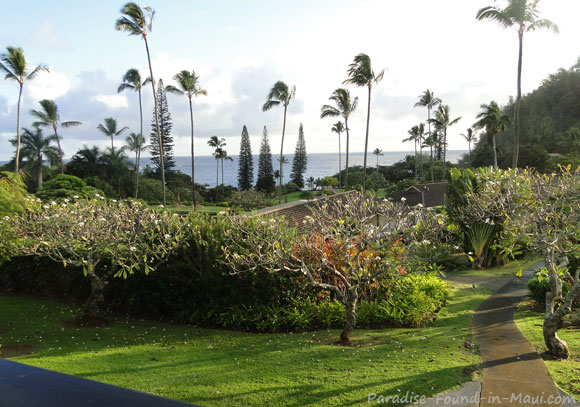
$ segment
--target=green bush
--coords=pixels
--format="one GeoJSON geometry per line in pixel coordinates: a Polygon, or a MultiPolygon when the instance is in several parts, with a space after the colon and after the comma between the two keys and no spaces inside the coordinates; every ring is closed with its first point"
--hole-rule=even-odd
{"type": "Polygon", "coordinates": [[[267,199],[265,193],[255,190],[240,190],[233,193],[230,201],[230,205],[234,207],[239,207],[243,209],[248,211],[254,209],[258,209],[267,206],[267,199]]]}
{"type": "Polygon", "coordinates": [[[44,183],[42,187],[37,190],[36,195],[39,198],[45,201],[52,200],[56,201],[66,199],[71,199],[75,196],[79,196],[85,198],[91,198],[97,195],[105,196],[104,192],[94,187],[87,185],[85,181],[75,176],[64,174],[59,174],[54,178],[44,183]]]}
{"type": "MultiPolygon", "coordinates": [[[[546,297],[546,293],[552,290],[551,289],[547,267],[543,267],[536,271],[533,278],[530,279],[527,284],[527,287],[530,292],[530,295],[533,300],[542,305],[545,306],[546,297]]],[[[565,297],[569,291],[569,287],[565,282],[562,286],[562,292],[565,297]]],[[[560,271],[561,277],[563,277],[563,273],[560,271]]]]}

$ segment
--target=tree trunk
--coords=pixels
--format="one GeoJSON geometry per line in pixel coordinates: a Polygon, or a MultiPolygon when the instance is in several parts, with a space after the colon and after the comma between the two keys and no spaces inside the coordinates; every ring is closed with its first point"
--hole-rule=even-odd
{"type": "Polygon", "coordinates": [[[570,355],[569,349],[567,344],[565,341],[558,337],[557,332],[562,326],[562,319],[553,314],[544,319],[543,330],[544,340],[549,352],[554,356],[558,358],[567,359],[570,355]]]}
{"type": "Polygon", "coordinates": [[[41,188],[43,179],[42,174],[43,161],[43,157],[42,153],[39,153],[37,158],[38,162],[37,171],[37,184],[38,188],[41,188]]]}
{"type": "Polygon", "coordinates": [[[356,322],[356,308],[358,300],[358,291],[352,287],[347,290],[345,298],[346,322],[343,330],[340,336],[341,343],[345,345],[351,344],[350,343],[351,334],[355,326],[356,322]]]}
{"type": "Polygon", "coordinates": [[[138,92],[139,105],[140,119],[140,133],[143,137],[143,121],[142,106],[142,102],[141,89],[139,89],[138,92]]]}
{"type": "Polygon", "coordinates": [[[91,292],[85,304],[85,312],[84,316],[87,320],[96,316],[98,310],[98,306],[104,299],[103,292],[105,287],[105,283],[101,279],[100,277],[95,274],[94,267],[93,265],[89,265],[86,271],[91,284],[91,292]]]}
{"type": "Polygon", "coordinates": [[[434,179],[433,164],[433,147],[431,144],[430,149],[430,168],[431,178],[431,182],[434,183],[434,179]]]}
{"type": "Polygon", "coordinates": [[[347,136],[346,141],[346,146],[345,177],[345,181],[344,186],[345,184],[345,189],[348,189],[348,181],[349,161],[349,132],[348,121],[348,117],[345,117],[345,121],[346,135],[347,136]]]}
{"type": "Polygon", "coordinates": [[[139,158],[140,152],[139,148],[136,152],[136,166],[135,170],[136,174],[135,195],[135,199],[138,199],[138,192],[139,174],[139,158]]]}
{"type": "Polygon", "coordinates": [[[221,185],[223,188],[224,184],[224,160],[222,157],[221,162],[221,166],[222,174],[221,185]]]}
{"type": "Polygon", "coordinates": [[[446,151],[447,145],[446,141],[447,135],[447,130],[445,127],[444,131],[443,140],[443,170],[442,179],[444,182],[446,175],[446,151]]]}
{"type": "Polygon", "coordinates": [[[371,95],[371,86],[369,86],[368,89],[368,95],[367,118],[366,128],[365,145],[364,155],[363,170],[363,191],[366,191],[366,175],[367,159],[368,145],[369,131],[370,117],[371,95]]]}
{"type": "Polygon", "coordinates": [[[55,138],[56,138],[58,148],[61,167],[61,173],[64,174],[64,165],[63,154],[61,146],[60,139],[58,135],[56,126],[53,126],[55,138]]]}
{"type": "Polygon", "coordinates": [[[281,200],[282,188],[282,178],[283,156],[283,148],[285,132],[286,117],[287,109],[287,104],[285,104],[284,107],[284,111],[283,126],[281,142],[280,159],[280,170],[279,191],[279,204],[283,203],[282,202],[281,200]]]}
{"type": "Polygon", "coordinates": [[[219,161],[216,157],[216,189],[219,185],[219,161]]]}
{"type": "Polygon", "coordinates": [[[518,33],[519,47],[518,59],[517,84],[517,92],[515,108],[514,115],[514,142],[512,164],[512,168],[517,168],[519,153],[520,131],[520,118],[521,96],[521,77],[522,67],[523,45],[523,32],[521,29],[518,33]]]}
{"type": "Polygon", "coordinates": [[[20,155],[20,145],[21,141],[20,132],[20,118],[21,100],[23,88],[23,83],[20,83],[20,87],[17,108],[17,140],[16,138],[17,144],[16,148],[15,167],[15,173],[18,173],[19,169],[20,155]]]}
{"type": "Polygon", "coordinates": [[[195,191],[195,170],[194,166],[195,162],[194,157],[194,123],[192,105],[192,100],[189,96],[190,117],[191,125],[191,156],[192,178],[192,202],[193,210],[195,211],[196,204],[195,191]]]}
{"type": "Polygon", "coordinates": [[[497,159],[496,140],[496,136],[494,133],[492,136],[492,140],[494,159],[494,170],[497,170],[498,166],[497,159]]]}
{"type": "Polygon", "coordinates": [[[159,146],[160,160],[161,171],[162,193],[162,202],[165,207],[166,204],[166,196],[165,173],[163,142],[160,128],[159,119],[158,104],[153,73],[152,68],[149,49],[146,35],[144,33],[143,38],[145,43],[149,68],[154,101],[155,119],[159,146]]]}
{"type": "Polygon", "coordinates": [[[339,182],[339,188],[342,188],[342,180],[341,169],[342,171],[341,162],[341,139],[340,132],[338,133],[339,143],[339,182]]]}

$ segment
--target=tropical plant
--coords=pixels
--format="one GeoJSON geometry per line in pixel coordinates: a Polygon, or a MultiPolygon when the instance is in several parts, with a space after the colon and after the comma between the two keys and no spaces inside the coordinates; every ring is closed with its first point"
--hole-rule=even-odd
{"type": "Polygon", "coordinates": [[[147,6],[142,9],[140,6],[133,2],[128,2],[123,7],[120,12],[124,15],[115,22],[115,29],[119,31],[125,31],[132,35],[140,36],[144,41],[150,74],[149,78],[151,82],[154,101],[154,114],[156,127],[157,139],[159,151],[160,169],[162,185],[162,200],[164,206],[166,203],[166,192],[165,173],[164,152],[161,129],[159,121],[158,108],[158,102],[155,87],[155,82],[152,67],[148,42],[148,33],[151,32],[153,19],[156,12],[152,8],[147,6]]]}
{"type": "Polygon", "coordinates": [[[125,90],[132,90],[138,93],[139,108],[140,118],[140,134],[143,134],[143,124],[142,101],[142,97],[141,93],[142,87],[146,85],[147,81],[142,81],[141,75],[138,69],[132,68],[127,71],[123,77],[123,83],[119,86],[117,91],[119,93],[125,90]]]}
{"type": "Polygon", "coordinates": [[[420,173],[419,169],[420,167],[422,172],[422,160],[417,160],[417,145],[421,146],[420,147],[421,153],[422,158],[423,138],[424,132],[424,124],[420,123],[419,125],[414,126],[408,131],[409,137],[403,140],[403,142],[412,141],[414,142],[415,154],[415,175],[418,179],[420,173]]]}
{"type": "Polygon", "coordinates": [[[118,137],[125,131],[129,129],[129,128],[125,126],[118,130],[118,125],[116,119],[112,118],[113,117],[109,117],[104,119],[104,124],[98,124],[97,129],[106,136],[111,138],[111,149],[114,153],[114,146],[113,141],[114,137],[118,137]]]}
{"type": "MultiPolygon", "coordinates": [[[[335,117],[339,116],[344,118],[344,126],[340,125],[337,129],[342,129],[341,132],[346,130],[346,152],[345,175],[345,187],[348,188],[349,155],[349,140],[350,130],[348,126],[348,120],[351,114],[355,111],[358,104],[358,97],[352,99],[349,90],[342,88],[337,88],[328,99],[334,102],[337,106],[325,105],[321,106],[321,118],[330,117],[335,117]]],[[[339,151],[340,149],[340,132],[339,135],[339,151]]],[[[339,168],[340,166],[340,150],[339,152],[339,168]]],[[[334,128],[333,126],[333,131],[337,132],[334,128]]],[[[338,123],[334,125],[338,127],[338,123]]]]}
{"type": "Polygon", "coordinates": [[[76,176],[80,178],[84,178],[98,176],[100,172],[100,163],[101,151],[97,146],[89,147],[85,145],[74,154],[67,165],[67,174],[76,176]]]}
{"type": "Polygon", "coordinates": [[[26,60],[22,49],[18,47],[14,47],[8,46],[6,54],[0,54],[0,71],[5,72],[5,79],[10,79],[19,83],[19,93],[17,105],[16,141],[15,173],[19,171],[20,153],[21,142],[20,135],[20,116],[21,102],[24,84],[25,81],[32,80],[42,71],[49,71],[48,67],[41,65],[36,66],[33,70],[29,72],[26,60]]]}
{"type": "Polygon", "coordinates": [[[367,159],[370,117],[371,95],[372,86],[379,83],[382,79],[384,75],[384,69],[377,74],[376,75],[372,67],[370,58],[368,55],[361,53],[354,57],[354,61],[349,65],[349,69],[347,71],[348,78],[342,83],[347,84],[352,84],[359,87],[368,87],[368,93],[367,118],[366,128],[365,143],[363,171],[363,191],[366,187],[366,175],[367,159]]]}
{"type": "Polygon", "coordinates": [[[497,160],[496,137],[499,133],[503,132],[511,122],[510,118],[507,114],[503,114],[495,101],[491,101],[489,105],[483,104],[479,107],[483,110],[475,117],[479,120],[473,124],[473,128],[478,129],[485,129],[487,134],[491,139],[493,148],[494,160],[494,169],[498,168],[497,160]]]}
{"type": "Polygon", "coordinates": [[[192,98],[201,95],[207,96],[207,90],[201,88],[199,82],[199,77],[194,70],[190,72],[186,70],[182,70],[172,78],[177,82],[178,87],[170,85],[165,88],[168,92],[180,95],[184,95],[187,96],[189,102],[191,129],[191,159],[192,175],[191,179],[192,203],[194,210],[196,205],[195,190],[195,171],[194,148],[194,121],[192,105],[192,98]]]}
{"type": "Polygon", "coordinates": [[[233,162],[233,158],[229,156],[228,155],[226,150],[222,148],[218,148],[215,153],[216,160],[220,160],[221,162],[222,177],[221,178],[221,185],[224,186],[224,161],[226,160],[232,162],[233,162]]]}
{"type": "Polygon", "coordinates": [[[538,30],[539,29],[547,29],[557,33],[559,32],[558,26],[549,20],[539,18],[539,6],[540,0],[507,0],[506,7],[502,8],[495,6],[489,6],[479,9],[476,16],[476,20],[490,20],[498,23],[503,28],[515,27],[517,31],[519,48],[518,56],[517,79],[517,91],[514,115],[514,131],[512,167],[516,168],[518,163],[520,136],[521,85],[523,44],[523,39],[524,33],[538,30]]]}
{"type": "Polygon", "coordinates": [[[214,135],[208,140],[207,144],[211,147],[215,149],[213,154],[216,161],[216,188],[219,184],[219,163],[222,148],[226,145],[225,138],[219,138],[214,135]]]}
{"type": "MultiPolygon", "coordinates": [[[[282,104],[284,108],[283,124],[280,153],[280,156],[283,156],[283,148],[285,131],[287,110],[289,104],[295,96],[296,87],[292,86],[290,89],[287,84],[281,81],[277,81],[270,90],[266,98],[266,102],[263,104],[262,109],[264,112],[269,110],[275,106],[282,104]]],[[[282,177],[280,177],[279,191],[278,198],[279,204],[281,204],[282,184],[282,177]]],[[[283,162],[280,162],[280,175],[283,172],[282,167],[283,162]]]]}
{"type": "Polygon", "coordinates": [[[435,118],[429,120],[435,125],[436,130],[440,132],[441,136],[440,144],[442,145],[443,153],[443,162],[444,172],[445,174],[446,162],[447,136],[448,128],[453,125],[457,124],[462,117],[458,117],[454,119],[451,119],[450,114],[450,109],[448,105],[440,105],[435,113],[435,118]]]}
{"type": "Polygon", "coordinates": [[[433,162],[434,156],[434,148],[437,146],[438,142],[438,135],[437,133],[433,133],[426,138],[425,138],[422,146],[425,147],[429,147],[430,149],[430,164],[431,182],[434,182],[433,162]]]}
{"type": "Polygon", "coordinates": [[[82,123],[78,121],[72,121],[60,122],[60,116],[58,111],[58,107],[55,102],[51,100],[44,99],[38,102],[40,103],[42,110],[31,110],[30,114],[38,120],[32,124],[35,126],[44,127],[50,127],[53,129],[55,138],[58,146],[61,171],[61,173],[64,173],[64,165],[63,152],[61,146],[60,139],[58,135],[58,127],[61,126],[64,128],[75,127],[81,125],[82,123]]]}
{"type": "MultiPolygon", "coordinates": [[[[55,163],[59,161],[58,149],[51,145],[56,139],[54,135],[52,135],[45,137],[42,132],[42,129],[35,125],[34,130],[23,128],[23,133],[21,139],[21,159],[26,160],[25,166],[30,168],[35,174],[37,187],[42,187],[43,176],[42,172],[43,164],[46,156],[51,163],[55,163]]],[[[16,144],[17,140],[11,140],[12,144],[16,144]]]]}
{"type": "Polygon", "coordinates": [[[378,171],[379,163],[379,156],[383,156],[383,150],[378,148],[376,148],[373,152],[374,155],[376,155],[377,162],[376,167],[378,171]]]}
{"type": "Polygon", "coordinates": [[[339,170],[338,174],[339,182],[339,186],[342,187],[342,176],[341,155],[341,134],[345,129],[343,124],[341,120],[332,126],[331,131],[337,133],[338,137],[339,147],[339,158],[338,156],[339,170]]]}
{"type": "Polygon", "coordinates": [[[140,160],[141,152],[149,148],[143,135],[141,134],[132,133],[125,139],[127,151],[128,150],[135,153],[135,198],[138,199],[138,191],[140,168],[140,160]]]}
{"type": "Polygon", "coordinates": [[[477,139],[476,132],[473,131],[473,127],[472,129],[471,127],[466,130],[466,133],[462,133],[460,134],[468,143],[469,153],[471,156],[471,144],[477,142],[477,139]]]}
{"type": "Polygon", "coordinates": [[[299,189],[304,188],[304,175],[306,171],[307,165],[307,158],[303,126],[300,122],[299,132],[292,164],[291,181],[297,185],[299,189]]]}

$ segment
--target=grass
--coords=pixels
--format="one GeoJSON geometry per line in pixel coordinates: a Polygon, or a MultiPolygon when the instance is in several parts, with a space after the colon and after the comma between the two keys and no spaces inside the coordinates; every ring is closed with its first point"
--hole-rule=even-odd
{"type": "Polygon", "coordinates": [[[544,314],[533,309],[532,305],[533,301],[529,300],[521,304],[514,317],[518,327],[521,331],[543,357],[550,374],[558,386],[571,395],[580,401],[580,330],[578,327],[574,328],[563,329],[558,332],[558,336],[567,342],[571,353],[572,357],[566,360],[555,360],[547,353],[547,349],[544,342],[542,330],[544,314]]]}
{"type": "Polygon", "coordinates": [[[540,258],[526,258],[528,257],[518,260],[514,260],[503,266],[498,266],[491,268],[479,270],[475,269],[464,269],[459,271],[453,272],[453,274],[465,276],[484,277],[491,277],[514,276],[520,269],[524,271],[534,265],[540,258]]]}
{"type": "Polygon", "coordinates": [[[50,300],[19,296],[0,295],[0,340],[3,356],[20,362],[175,399],[207,406],[366,406],[369,393],[388,395],[404,394],[408,391],[428,396],[454,388],[476,377],[480,360],[477,350],[471,346],[471,312],[490,294],[486,288],[473,292],[469,284],[450,283],[452,297],[433,325],[414,329],[354,330],[354,347],[342,347],[337,344],[339,330],[278,334],[256,334],[171,325],[152,321],[116,319],[109,327],[81,328],[65,323],[81,311],[77,308],[50,300]]]}

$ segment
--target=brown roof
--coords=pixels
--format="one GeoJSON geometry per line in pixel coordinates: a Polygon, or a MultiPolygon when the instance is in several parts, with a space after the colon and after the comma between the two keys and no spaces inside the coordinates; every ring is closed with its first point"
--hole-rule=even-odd
{"type": "Polygon", "coordinates": [[[405,203],[410,206],[414,206],[421,203],[425,207],[430,207],[441,206],[445,204],[445,199],[447,184],[446,182],[439,182],[441,183],[419,184],[413,186],[404,191],[395,192],[388,197],[394,201],[398,201],[405,197],[405,203]]]}

